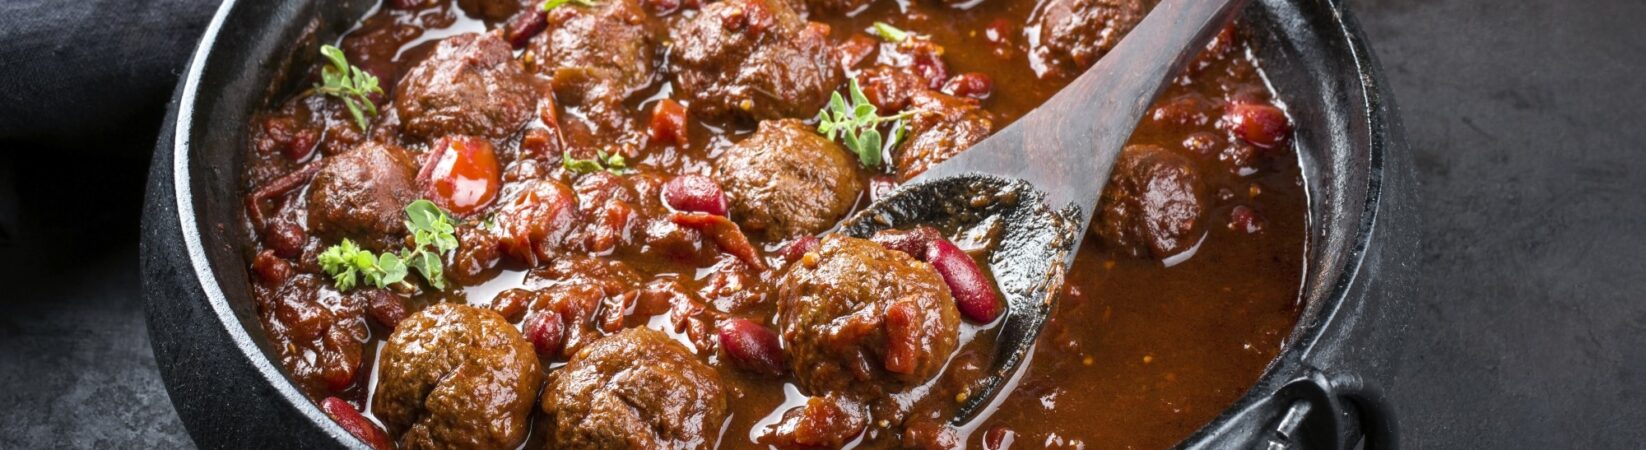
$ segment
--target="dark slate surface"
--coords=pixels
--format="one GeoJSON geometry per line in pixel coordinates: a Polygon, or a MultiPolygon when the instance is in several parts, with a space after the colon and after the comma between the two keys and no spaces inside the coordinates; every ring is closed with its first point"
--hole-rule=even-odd
{"type": "MultiPolygon", "coordinates": [[[[1398,378],[1384,381],[1402,415],[1408,448],[1635,448],[1646,441],[1646,300],[1646,262],[1646,153],[1637,142],[1646,142],[1646,38],[1646,3],[1635,1],[1354,0],[1353,5],[1379,55],[1401,109],[1415,160],[1425,226],[1419,306],[1396,360],[1398,378]]],[[[0,183],[10,183],[22,200],[0,198],[0,210],[21,204],[16,240],[0,249],[0,448],[101,447],[176,447],[189,445],[155,371],[137,295],[135,236],[147,137],[125,140],[133,153],[67,177],[51,176],[36,167],[62,168],[82,149],[0,141],[0,183]]]]}

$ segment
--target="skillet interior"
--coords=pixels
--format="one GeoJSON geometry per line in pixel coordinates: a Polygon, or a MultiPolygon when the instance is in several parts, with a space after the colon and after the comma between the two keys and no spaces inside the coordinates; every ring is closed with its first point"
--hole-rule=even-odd
{"type": "MultiPolygon", "coordinates": [[[[248,273],[239,251],[248,238],[238,224],[241,206],[238,177],[248,117],[268,100],[271,86],[291,82],[278,79],[295,61],[282,60],[287,55],[313,55],[293,47],[329,42],[372,6],[369,0],[229,1],[219,11],[181,84],[152,166],[146,214],[143,259],[151,329],[158,361],[177,409],[197,442],[203,446],[339,447],[358,444],[287,381],[260,327],[248,289],[248,273]]],[[[1311,200],[1305,276],[1299,295],[1307,304],[1282,353],[1241,401],[1183,444],[1205,446],[1212,438],[1266,424],[1255,410],[1279,385],[1337,357],[1365,308],[1363,266],[1380,200],[1385,150],[1391,140],[1373,68],[1352,27],[1332,3],[1305,0],[1256,1],[1243,15],[1271,83],[1297,123],[1295,139],[1311,200]]]]}

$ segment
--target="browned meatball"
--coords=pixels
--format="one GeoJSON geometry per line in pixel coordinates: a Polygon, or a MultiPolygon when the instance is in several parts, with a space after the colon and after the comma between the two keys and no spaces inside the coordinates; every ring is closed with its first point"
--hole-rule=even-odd
{"type": "Polygon", "coordinates": [[[762,234],[770,240],[779,240],[799,235],[814,234],[830,227],[851,208],[863,187],[855,169],[856,160],[837,144],[824,138],[798,119],[762,122],[754,134],[726,151],[718,162],[719,178],[729,202],[731,216],[747,233],[762,234]]]}
{"type": "Polygon", "coordinates": [[[1106,245],[1122,253],[1138,257],[1164,258],[1181,252],[1194,245],[1203,233],[1201,216],[1206,208],[1203,185],[1199,174],[1192,162],[1185,157],[1159,147],[1150,145],[1136,145],[1123,149],[1102,196],[1097,217],[1092,228],[1106,245]]]}
{"type": "Polygon", "coordinates": [[[814,251],[789,267],[779,280],[776,294],[780,335],[797,383],[815,393],[842,392],[863,393],[877,396],[898,391],[935,376],[956,347],[960,319],[957,307],[943,279],[931,265],[867,240],[828,235],[814,251]]]}
{"type": "Polygon", "coordinates": [[[713,449],[728,413],[727,395],[718,374],[684,347],[661,332],[646,328],[631,328],[595,342],[577,353],[566,366],[551,374],[541,403],[549,428],[549,447],[566,449],[713,449]]]}
{"type": "Polygon", "coordinates": [[[528,429],[527,419],[541,379],[539,362],[531,345],[498,313],[462,304],[436,304],[401,321],[382,351],[372,411],[398,440],[401,449],[513,449],[523,442],[528,429]]]}
{"type": "Polygon", "coordinates": [[[679,22],[672,31],[674,45],[671,57],[677,90],[688,98],[692,110],[712,117],[735,116],[759,119],[814,116],[827,101],[831,92],[844,82],[844,75],[827,38],[828,26],[803,21],[784,0],[726,0],[705,6],[692,20],[679,22]]]}
{"type": "Polygon", "coordinates": [[[994,126],[992,114],[980,108],[976,100],[947,95],[939,92],[927,90],[915,94],[909,98],[909,109],[921,111],[909,123],[909,133],[905,142],[899,146],[899,154],[894,155],[898,177],[904,181],[911,179],[933,166],[960,153],[989,136],[994,126]]]}
{"type": "Polygon", "coordinates": [[[370,141],[340,155],[326,159],[314,178],[308,192],[308,221],[310,229],[318,235],[335,240],[350,238],[369,248],[380,250],[394,246],[404,232],[403,208],[416,198],[415,165],[404,149],[370,141]]]}
{"type": "Polygon", "coordinates": [[[573,145],[588,147],[609,147],[612,141],[639,138],[628,108],[622,102],[650,84],[656,75],[657,34],[652,31],[656,23],[636,0],[605,0],[594,6],[581,6],[573,2],[549,11],[547,31],[532,39],[531,48],[536,57],[533,67],[536,71],[552,77],[557,100],[564,106],[579,109],[582,114],[563,116],[563,120],[585,118],[589,123],[565,123],[573,145]]]}
{"type": "Polygon", "coordinates": [[[398,85],[395,94],[395,109],[401,122],[402,132],[414,138],[433,139],[447,135],[460,134],[486,137],[495,140],[511,135],[528,120],[536,103],[537,95],[530,78],[513,56],[510,46],[495,33],[458,35],[441,41],[428,57],[408,71],[398,85]]]}
{"type": "Polygon", "coordinates": [[[1031,14],[1024,29],[1029,47],[1030,68],[1040,77],[1072,77],[1079,74],[1113,48],[1143,17],[1148,11],[1141,0],[1040,0],[1031,14]]]}

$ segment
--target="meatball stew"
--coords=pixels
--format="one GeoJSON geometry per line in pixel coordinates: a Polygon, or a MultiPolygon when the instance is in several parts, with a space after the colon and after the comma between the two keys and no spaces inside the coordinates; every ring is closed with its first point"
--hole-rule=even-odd
{"type": "Polygon", "coordinates": [[[1149,10],[1146,0],[386,0],[332,46],[320,46],[301,90],[277,93],[252,122],[243,171],[247,226],[256,242],[245,249],[260,321],[289,377],[337,422],[374,448],[1167,448],[1219,413],[1260,376],[1297,318],[1307,203],[1286,113],[1270,92],[1238,24],[1225,29],[1159,99],[1118,162],[1066,289],[1023,375],[977,419],[959,428],[947,422],[989,364],[1003,307],[986,271],[990,236],[917,227],[859,239],[829,233],[855,210],[1025,115],[1114,46],[1149,10]]]}

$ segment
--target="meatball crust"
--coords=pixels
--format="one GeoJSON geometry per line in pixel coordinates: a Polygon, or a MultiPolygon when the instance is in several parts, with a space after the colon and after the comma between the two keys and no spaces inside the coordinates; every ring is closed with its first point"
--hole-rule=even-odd
{"type": "Polygon", "coordinates": [[[866,401],[934,377],[957,346],[960,319],[958,310],[945,282],[931,265],[867,240],[828,235],[813,252],[788,268],[778,281],[776,294],[779,331],[797,383],[815,393],[843,392],[872,395],[866,401]]]}
{"type": "Polygon", "coordinates": [[[1203,233],[1201,217],[1206,209],[1205,189],[1197,169],[1188,158],[1160,147],[1149,145],[1135,145],[1126,147],[1116,162],[1110,179],[1104,190],[1092,229],[1105,244],[1116,251],[1136,257],[1164,258],[1184,251],[1195,244],[1203,233]]]}
{"type": "Polygon", "coordinates": [[[830,227],[852,207],[864,186],[855,169],[856,161],[845,149],[821,136],[798,119],[762,122],[754,134],[728,150],[718,162],[719,180],[729,201],[731,217],[747,232],[761,234],[773,241],[800,235],[814,234],[830,227]]]}
{"type": "Polygon", "coordinates": [[[530,49],[536,56],[532,69],[551,78],[557,99],[563,106],[576,109],[580,113],[563,116],[571,144],[578,147],[606,147],[617,141],[631,140],[639,136],[631,112],[622,102],[651,84],[656,76],[658,44],[655,21],[636,0],[606,0],[595,6],[584,6],[573,3],[548,11],[546,31],[532,39],[530,49]],[[587,119],[586,125],[575,118],[587,119]]]}
{"type": "Polygon", "coordinates": [[[1141,0],[1041,0],[1032,11],[1024,30],[1029,49],[1030,68],[1041,78],[1072,77],[1080,73],[1108,52],[1141,20],[1148,11],[1141,0]]]}
{"type": "Polygon", "coordinates": [[[335,157],[324,159],[308,190],[308,221],[310,229],[318,235],[331,239],[354,238],[364,247],[381,250],[397,244],[405,230],[402,209],[416,198],[415,165],[404,149],[375,142],[368,142],[335,157]]]}
{"type": "Polygon", "coordinates": [[[927,90],[915,94],[909,98],[909,109],[920,111],[910,122],[908,138],[899,148],[900,154],[896,155],[898,179],[908,181],[933,166],[959,154],[989,136],[994,127],[992,114],[981,108],[975,100],[952,96],[934,91],[927,90]]]}
{"type": "Polygon", "coordinates": [[[532,81],[520,64],[515,60],[510,46],[495,33],[458,35],[441,41],[428,57],[409,70],[396,87],[394,107],[401,124],[401,131],[408,136],[430,140],[447,135],[461,134],[485,137],[495,141],[514,133],[530,118],[538,97],[532,81]]]}
{"type": "Polygon", "coordinates": [[[697,16],[688,21],[679,22],[672,31],[674,46],[671,56],[677,91],[685,95],[693,111],[711,117],[736,116],[757,119],[812,116],[826,103],[831,92],[844,82],[844,75],[828,38],[828,26],[806,22],[783,0],[726,0],[705,6],[697,16]]]}
{"type": "Polygon", "coordinates": [[[646,328],[630,328],[597,341],[578,352],[566,366],[551,374],[541,403],[549,428],[548,440],[551,447],[566,449],[713,449],[728,413],[727,395],[717,372],[695,357],[690,351],[661,332],[646,328]]]}
{"type": "Polygon", "coordinates": [[[398,440],[400,449],[513,449],[523,442],[528,429],[527,419],[541,379],[539,362],[531,344],[497,312],[465,305],[444,303],[429,307],[403,320],[391,335],[381,355],[376,392],[371,410],[398,440]]]}

